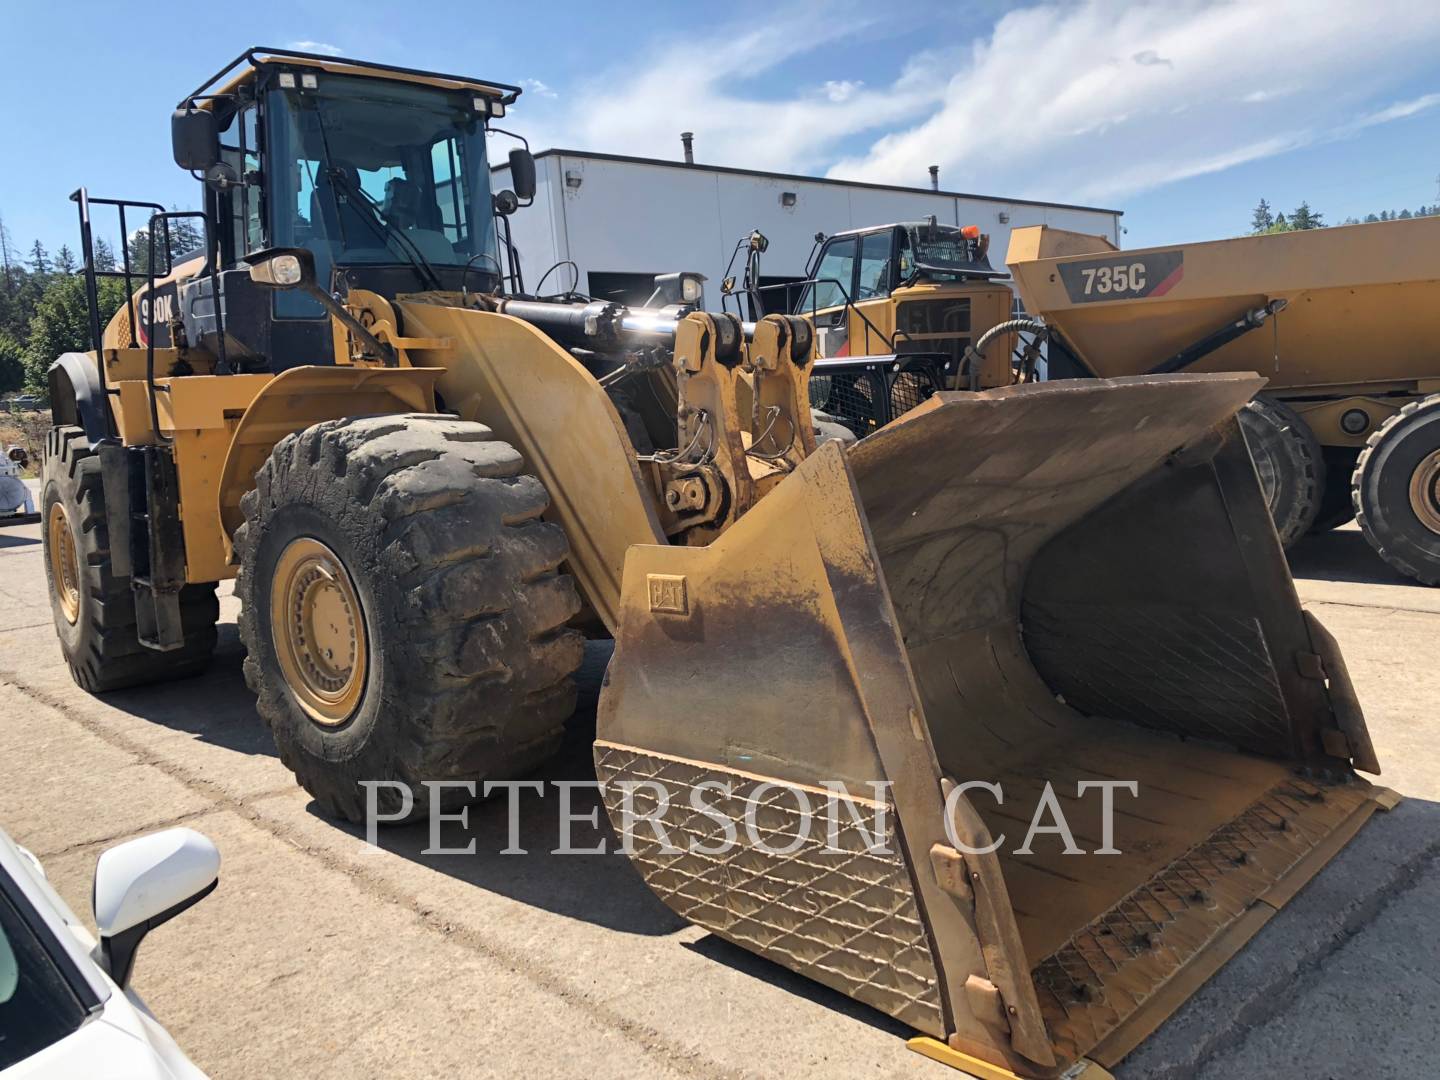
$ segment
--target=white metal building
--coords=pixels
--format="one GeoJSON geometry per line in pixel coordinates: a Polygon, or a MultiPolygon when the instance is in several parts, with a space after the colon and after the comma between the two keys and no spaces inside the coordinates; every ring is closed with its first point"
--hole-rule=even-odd
{"type": "MultiPolygon", "coordinates": [[[[535,292],[544,273],[562,260],[572,260],[580,271],[576,289],[599,298],[643,302],[655,274],[681,270],[702,272],[707,278],[705,306],[720,307],[719,284],[737,241],[757,227],[771,242],[760,266],[765,284],[801,278],[818,230],[827,233],[936,215],[938,222],[959,225],[975,224],[991,236],[991,260],[998,268],[1008,247],[1010,229],[1039,223],[1105,236],[1119,245],[1121,211],[971,194],[807,177],[655,159],[552,149],[536,153],[537,191],[534,203],[511,216],[512,237],[520,255],[526,289],[535,292]]],[[[571,288],[573,271],[560,266],[542,286],[545,294],[571,288]]],[[[507,166],[494,169],[496,190],[509,185],[507,166]]]]}

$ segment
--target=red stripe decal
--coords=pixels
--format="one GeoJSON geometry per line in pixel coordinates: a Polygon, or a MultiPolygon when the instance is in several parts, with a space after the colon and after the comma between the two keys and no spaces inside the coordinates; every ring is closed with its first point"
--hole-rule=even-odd
{"type": "Polygon", "coordinates": [[[1155,286],[1147,295],[1151,297],[1156,297],[1164,295],[1169,291],[1183,278],[1184,272],[1183,261],[1173,272],[1155,286]]]}

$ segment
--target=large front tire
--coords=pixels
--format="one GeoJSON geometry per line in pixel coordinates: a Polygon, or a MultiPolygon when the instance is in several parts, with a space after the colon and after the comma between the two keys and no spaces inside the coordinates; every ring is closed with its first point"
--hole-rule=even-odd
{"type": "Polygon", "coordinates": [[[583,637],[566,626],[580,606],[572,578],[557,571],[569,548],[560,526],[539,520],[549,500],[539,480],[523,474],[520,454],[481,425],[443,416],[413,415],[326,421],[280,441],[257,476],[257,487],[242,500],[244,519],[234,538],[239,558],[240,633],[249,651],[244,671],[284,762],[327,813],[358,822],[365,819],[369,780],[378,812],[392,817],[405,808],[401,785],[412,791],[411,818],[466,798],[458,787],[435,799],[425,781],[482,781],[521,774],[552,754],[575,703],[574,673],[583,658],[583,637]]]}
{"type": "Polygon", "coordinates": [[[107,519],[100,462],[80,427],[56,426],[48,434],[42,469],[42,524],[46,574],[55,626],[64,658],[77,685],[93,694],[196,675],[207,668],[215,647],[218,606],[214,584],[184,585],[179,597],[184,643],[179,649],[161,652],[142,645],[139,640],[134,597],[129,578],[116,577],[111,568],[110,523],[107,519]]]}

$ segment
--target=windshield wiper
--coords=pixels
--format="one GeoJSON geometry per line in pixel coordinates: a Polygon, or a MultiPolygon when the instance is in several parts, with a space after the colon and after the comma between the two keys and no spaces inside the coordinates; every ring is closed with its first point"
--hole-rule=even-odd
{"type": "MultiPolygon", "coordinates": [[[[331,170],[332,188],[338,179],[350,197],[360,199],[366,212],[360,216],[382,241],[396,240],[401,248],[399,253],[405,256],[435,290],[443,291],[444,286],[437,273],[410,237],[385,217],[379,205],[356,183],[346,174],[338,170],[331,170]]],[[[393,250],[392,246],[386,241],[385,246],[393,250]]]]}
{"type": "Polygon", "coordinates": [[[335,208],[342,249],[348,245],[343,222],[344,216],[335,193],[336,181],[341,183],[350,199],[358,196],[368,212],[359,215],[387,249],[394,250],[386,238],[391,237],[400,242],[401,252],[420,274],[422,282],[429,278],[428,284],[436,290],[443,291],[443,284],[437,273],[412,241],[383,216],[378,205],[345,173],[334,165],[330,150],[322,106],[317,101],[314,106],[326,171],[330,179],[330,189],[335,208]]]}

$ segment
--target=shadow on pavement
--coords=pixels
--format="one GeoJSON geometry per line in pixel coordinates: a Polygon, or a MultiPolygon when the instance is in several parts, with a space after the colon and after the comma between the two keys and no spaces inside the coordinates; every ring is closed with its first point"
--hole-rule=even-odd
{"type": "Polygon", "coordinates": [[[711,960],[796,996],[815,1003],[831,1011],[863,1022],[877,1029],[902,1038],[909,1038],[917,1033],[909,1026],[855,1000],[729,942],[712,933],[698,941],[683,943],[683,947],[711,960]]]}
{"type": "Polygon", "coordinates": [[[217,625],[218,641],[213,660],[204,675],[104,694],[104,704],[172,730],[187,732],[211,744],[248,755],[277,756],[273,740],[256,713],[254,698],[244,681],[242,667],[245,651],[234,622],[222,621],[217,625]]]}
{"type": "Polygon", "coordinates": [[[42,542],[39,537],[22,536],[0,531],[0,549],[34,546],[38,545],[42,542]]]}
{"type": "Polygon", "coordinates": [[[1392,568],[1375,553],[1358,528],[1352,526],[1306,536],[1287,552],[1292,574],[1296,577],[1367,584],[1379,584],[1415,586],[1416,582],[1392,568]]]}
{"type": "MultiPolygon", "coordinates": [[[[595,732],[595,707],[601,680],[612,650],[611,642],[590,642],[578,679],[581,697],[558,754],[524,780],[544,784],[544,794],[525,788],[517,790],[516,840],[526,854],[500,854],[511,845],[509,802],[504,792],[468,807],[466,823],[446,822],[437,826],[439,845],[432,844],[432,824],[427,822],[382,829],[376,834],[379,848],[483,889],[541,909],[620,932],[651,936],[673,933],[687,925],[654,896],[618,846],[596,788],[591,746],[595,732]],[[570,789],[569,847],[578,850],[604,845],[604,854],[556,854],[562,842],[561,797],[556,782],[581,785],[570,789]],[[474,854],[425,854],[426,849],[463,849],[474,842],[474,854]]],[[[308,811],[361,839],[364,829],[323,818],[312,801],[308,811]]]]}

